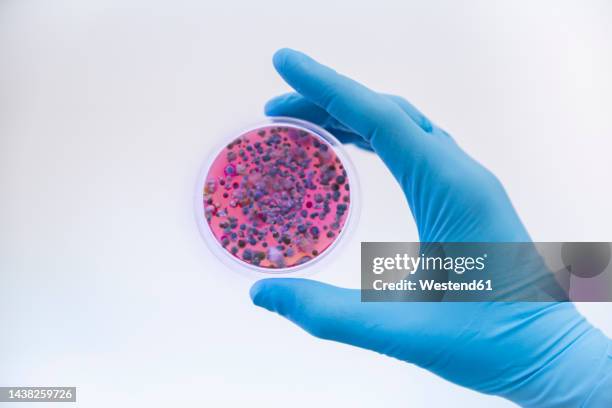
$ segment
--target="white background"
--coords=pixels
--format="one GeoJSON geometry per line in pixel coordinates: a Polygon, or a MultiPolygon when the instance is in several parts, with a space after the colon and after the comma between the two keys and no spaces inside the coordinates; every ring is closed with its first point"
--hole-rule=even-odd
{"type": "MultiPolygon", "coordinates": [[[[259,120],[265,100],[287,89],[270,65],[274,50],[285,45],[299,49],[379,90],[401,94],[417,105],[503,180],[534,240],[612,240],[610,175],[612,171],[612,3],[606,0],[434,1],[235,1],[59,1],[2,0],[0,12],[0,385],[78,385],[79,407],[369,406],[402,407],[449,406],[504,407],[512,404],[454,386],[418,368],[359,349],[311,338],[287,321],[252,306],[247,294],[251,282],[221,265],[206,248],[197,231],[192,210],[193,187],[200,164],[225,132],[259,120]]],[[[416,231],[401,192],[377,158],[349,146],[364,189],[361,224],[336,261],[314,276],[318,279],[346,286],[358,286],[360,241],[417,240],[416,231]]],[[[610,304],[580,305],[591,321],[612,335],[610,304]]]]}

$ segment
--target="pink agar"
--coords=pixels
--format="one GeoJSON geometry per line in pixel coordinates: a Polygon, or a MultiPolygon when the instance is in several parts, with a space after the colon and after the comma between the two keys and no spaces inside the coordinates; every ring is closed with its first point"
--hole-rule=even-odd
{"type": "Polygon", "coordinates": [[[347,219],[350,202],[350,188],[346,170],[331,146],[321,138],[305,130],[290,126],[271,126],[258,128],[241,135],[225,147],[214,160],[207,174],[203,191],[203,210],[208,224],[214,236],[229,253],[248,264],[271,269],[292,267],[312,260],[328,249],[341,233],[347,219]]]}

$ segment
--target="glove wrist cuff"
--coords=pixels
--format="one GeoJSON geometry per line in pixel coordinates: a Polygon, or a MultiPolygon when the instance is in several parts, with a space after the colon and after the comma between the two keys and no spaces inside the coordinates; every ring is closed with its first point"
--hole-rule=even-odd
{"type": "Polygon", "coordinates": [[[511,400],[525,408],[561,408],[572,407],[589,408],[612,407],[603,403],[612,397],[609,393],[612,376],[611,340],[598,329],[591,327],[572,342],[570,346],[562,349],[557,357],[549,362],[528,384],[524,384],[518,391],[511,400]]]}
{"type": "Polygon", "coordinates": [[[606,358],[600,370],[602,378],[594,387],[583,403],[582,408],[612,407],[612,339],[609,339],[606,358]]]}

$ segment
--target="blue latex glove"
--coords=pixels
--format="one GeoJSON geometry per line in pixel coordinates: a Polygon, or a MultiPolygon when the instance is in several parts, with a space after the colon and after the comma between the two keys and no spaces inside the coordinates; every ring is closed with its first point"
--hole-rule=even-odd
{"type": "MultiPolygon", "coordinates": [[[[340,288],[306,279],[266,279],[255,283],[250,292],[255,304],[284,316],[315,336],[365,348],[415,364],[453,382],[487,394],[499,395],[526,407],[612,407],[612,342],[583,318],[572,303],[360,303],[360,291],[340,288]]],[[[377,93],[295,51],[284,49],[274,55],[274,65],[280,74],[297,92],[275,98],[266,105],[266,114],[273,116],[294,116],[314,122],[326,128],[342,140],[372,149],[385,163],[404,191],[423,242],[528,242],[530,238],[498,179],[463,151],[450,136],[403,99],[377,93]]]]}

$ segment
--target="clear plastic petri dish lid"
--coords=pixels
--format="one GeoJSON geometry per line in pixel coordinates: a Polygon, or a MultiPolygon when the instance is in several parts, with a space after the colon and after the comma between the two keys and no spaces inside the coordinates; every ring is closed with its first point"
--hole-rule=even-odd
{"type": "Polygon", "coordinates": [[[348,239],[356,225],[360,208],[359,183],[355,169],[339,141],[323,128],[305,121],[287,117],[272,118],[232,135],[219,146],[205,163],[198,178],[195,200],[196,218],[200,232],[211,251],[230,268],[251,275],[276,275],[312,272],[312,267],[330,259],[348,239]]]}

